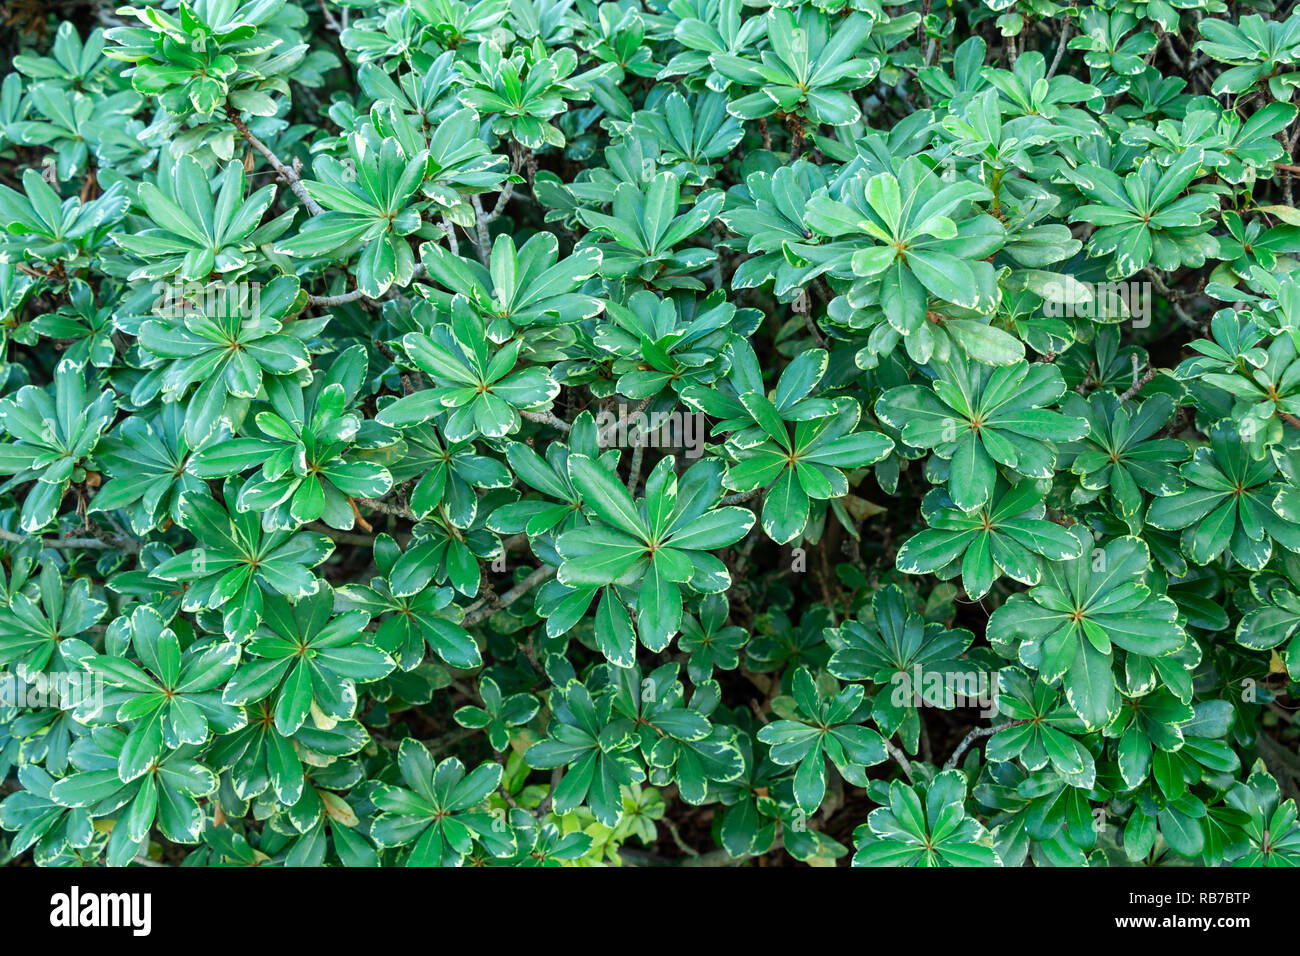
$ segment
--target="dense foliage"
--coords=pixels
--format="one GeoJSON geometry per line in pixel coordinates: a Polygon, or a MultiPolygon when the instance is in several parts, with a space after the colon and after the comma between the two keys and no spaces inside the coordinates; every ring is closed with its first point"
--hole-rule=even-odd
{"type": "Polygon", "coordinates": [[[739,862],[879,865],[1300,864],[1295,792],[1300,622],[1300,216],[1294,202],[1300,14],[1268,0],[1112,0],[1075,6],[1043,0],[169,0],[119,8],[15,3],[0,102],[0,781],[0,855],[37,864],[560,865],[739,862]]]}

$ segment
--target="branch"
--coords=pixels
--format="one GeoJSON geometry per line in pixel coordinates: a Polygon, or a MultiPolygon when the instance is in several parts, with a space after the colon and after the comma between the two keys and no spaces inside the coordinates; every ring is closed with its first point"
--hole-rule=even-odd
{"type": "Polygon", "coordinates": [[[891,755],[898,764],[909,782],[909,783],[915,783],[914,777],[910,762],[905,753],[898,747],[890,741],[886,739],[885,743],[888,750],[891,755]]]}
{"type": "Polygon", "coordinates": [[[431,755],[438,755],[447,750],[455,744],[467,738],[477,732],[472,728],[458,728],[428,742],[426,746],[431,755]]]}
{"type": "MultiPolygon", "coordinates": [[[[327,307],[342,305],[361,300],[379,301],[400,296],[399,290],[405,290],[405,286],[394,285],[383,295],[376,299],[358,288],[340,294],[319,296],[308,294],[308,306],[327,307]]],[[[417,278],[425,274],[425,267],[423,263],[416,263],[413,270],[412,278],[417,278]]]]}
{"type": "Polygon", "coordinates": [[[525,419],[535,423],[549,425],[566,434],[570,431],[571,425],[559,418],[551,411],[538,412],[521,410],[520,415],[525,419]]]}
{"type": "MultiPolygon", "coordinates": [[[[598,445],[602,448],[606,447],[611,439],[618,429],[620,422],[614,421],[607,425],[598,435],[597,439],[598,445]]],[[[642,412],[650,405],[652,398],[646,398],[639,402],[632,410],[629,417],[634,418],[642,412]]]]}
{"type": "Polygon", "coordinates": [[[465,619],[462,626],[468,628],[482,622],[496,612],[516,602],[534,587],[555,575],[557,569],[549,565],[542,565],[523,580],[495,600],[471,612],[465,619]]]}
{"type": "Polygon", "coordinates": [[[408,506],[375,499],[362,498],[357,500],[357,504],[384,514],[400,517],[413,521],[421,520],[408,506]]]}
{"type": "Polygon", "coordinates": [[[1149,267],[1142,271],[1152,283],[1158,293],[1166,298],[1180,321],[1200,334],[1204,335],[1206,331],[1206,325],[1198,321],[1187,313],[1181,304],[1182,299],[1193,297],[1193,293],[1182,293],[1170,288],[1153,268],[1149,267]]]}
{"type": "Polygon", "coordinates": [[[1131,387],[1120,395],[1120,401],[1126,401],[1135,397],[1140,390],[1156,376],[1156,368],[1148,367],[1147,372],[1139,377],[1139,368],[1137,355],[1133,353],[1131,357],[1132,363],[1132,382],[1131,387]]]}
{"type": "Polygon", "coordinates": [[[810,295],[807,289],[802,289],[791,304],[791,308],[794,313],[802,317],[805,327],[810,333],[818,347],[825,347],[827,341],[812,318],[811,309],[812,304],[810,295]]]}
{"type": "Polygon", "coordinates": [[[264,156],[280,177],[289,187],[312,216],[320,215],[324,210],[308,193],[297,173],[287,166],[258,138],[250,131],[248,127],[239,117],[238,111],[228,104],[226,109],[228,119],[245,140],[256,150],[264,156]]]}
{"type": "MultiPolygon", "coordinates": [[[[1161,35],[1161,42],[1167,54],[1181,73],[1185,73],[1188,70],[1186,64],[1176,51],[1169,33],[1161,35]]],[[[1050,80],[1050,73],[1048,77],[1050,80]]]]}
{"type": "Polygon", "coordinates": [[[475,237],[474,242],[478,257],[482,265],[488,266],[490,259],[490,250],[491,246],[487,215],[484,210],[480,196],[476,194],[471,196],[471,201],[475,214],[475,237]]]}
{"type": "Polygon", "coordinates": [[[20,543],[34,539],[40,542],[42,547],[61,549],[122,550],[136,554],[140,549],[140,542],[134,539],[117,536],[111,536],[104,539],[98,538],[72,538],[62,537],[48,541],[39,535],[21,535],[0,528],[0,540],[15,543],[20,543]]]}
{"type": "Polygon", "coordinates": [[[688,845],[682,838],[676,824],[669,820],[665,819],[664,822],[667,827],[674,842],[681,851],[688,856],[694,858],[698,858],[701,853],[688,845]]]}
{"type": "Polygon", "coordinates": [[[539,816],[544,817],[550,811],[556,790],[562,777],[563,769],[558,767],[552,771],[549,788],[548,792],[537,809],[539,816]]]}
{"type": "Polygon", "coordinates": [[[994,734],[1009,727],[1025,724],[1029,721],[1017,719],[1000,725],[974,729],[962,740],[954,752],[945,763],[943,769],[948,770],[957,768],[961,758],[969,747],[977,740],[994,734]]]}
{"type": "Polygon", "coordinates": [[[1069,39],[1072,34],[1072,28],[1068,20],[1062,29],[1057,49],[1050,67],[1044,79],[1049,81],[1054,77],[1061,62],[1069,39]]]}
{"type": "Polygon", "coordinates": [[[486,214],[486,223],[490,224],[500,217],[504,213],[505,208],[513,193],[515,184],[511,181],[507,180],[504,184],[492,210],[486,214]]]}
{"type": "Polygon", "coordinates": [[[340,33],[344,30],[342,26],[329,8],[329,0],[320,0],[319,5],[324,19],[328,27],[336,33],[340,33]]]}
{"type": "Polygon", "coordinates": [[[455,233],[455,226],[446,215],[442,215],[442,224],[445,235],[448,241],[448,246],[453,255],[459,257],[460,253],[459,248],[459,243],[455,233]]]}
{"type": "Polygon", "coordinates": [[[367,294],[358,288],[342,294],[321,296],[308,295],[308,306],[323,307],[339,306],[367,298],[367,294]]]}
{"type": "Polygon", "coordinates": [[[629,467],[629,475],[626,486],[629,493],[635,497],[635,491],[643,465],[646,442],[638,442],[634,447],[631,463],[629,467]]]}

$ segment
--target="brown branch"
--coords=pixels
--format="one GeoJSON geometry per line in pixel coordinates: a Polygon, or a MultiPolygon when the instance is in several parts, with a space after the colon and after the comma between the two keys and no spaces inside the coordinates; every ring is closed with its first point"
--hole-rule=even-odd
{"type": "Polygon", "coordinates": [[[485,266],[489,266],[491,245],[487,214],[484,210],[480,196],[476,194],[471,196],[471,204],[475,213],[475,234],[471,237],[481,264],[485,266]]]}
{"type": "Polygon", "coordinates": [[[463,626],[467,628],[482,622],[494,613],[511,605],[528,593],[533,587],[544,582],[556,574],[557,569],[549,565],[542,565],[523,580],[495,600],[491,601],[471,612],[464,620],[463,626]]]}
{"type": "Polygon", "coordinates": [[[539,412],[520,410],[521,417],[535,423],[548,425],[567,435],[570,430],[570,425],[559,418],[551,410],[539,412]]]}
{"type": "Polygon", "coordinates": [[[1139,376],[1139,367],[1137,355],[1131,355],[1132,363],[1132,382],[1131,387],[1120,395],[1120,401],[1126,401],[1135,397],[1141,389],[1155,377],[1156,369],[1150,366],[1145,373],[1139,376]]]}
{"type": "Polygon", "coordinates": [[[909,760],[903,750],[891,742],[887,740],[885,740],[886,747],[892,757],[896,761],[910,784],[915,782],[913,771],[909,760]]]}
{"type": "Polygon", "coordinates": [[[1003,724],[982,728],[975,728],[961,741],[956,749],[945,763],[943,769],[950,770],[958,767],[960,760],[966,751],[976,740],[987,737],[1007,728],[1030,722],[1026,720],[1012,720],[1003,724]]]}
{"type": "Polygon", "coordinates": [[[362,498],[357,500],[357,504],[378,512],[403,518],[413,521],[419,521],[419,517],[408,506],[376,499],[362,498]]]}
{"type": "Polygon", "coordinates": [[[1068,20],[1061,29],[1061,33],[1056,51],[1053,60],[1047,73],[1045,79],[1049,81],[1055,76],[1064,55],[1067,45],[1068,40],[1072,35],[1072,25],[1068,20]]]}
{"type": "Polygon", "coordinates": [[[486,223],[490,224],[502,215],[514,191],[515,185],[512,181],[506,180],[491,211],[486,214],[486,223]]]}
{"type": "Polygon", "coordinates": [[[308,294],[308,305],[318,307],[330,307],[343,305],[367,298],[367,294],[358,288],[345,293],[335,295],[317,296],[308,294]]]}
{"type": "Polygon", "coordinates": [[[21,535],[0,528],[0,540],[16,543],[20,543],[34,539],[39,541],[42,547],[59,549],[122,550],[136,554],[140,549],[140,543],[135,539],[112,536],[102,539],[97,537],[85,538],[70,538],[64,537],[48,540],[39,535],[21,535]]]}
{"type": "Polygon", "coordinates": [[[280,177],[297,197],[312,216],[320,215],[324,210],[309,194],[297,173],[284,164],[263,142],[250,131],[248,127],[239,117],[238,112],[233,106],[228,105],[226,110],[228,119],[244,139],[267,160],[280,177]]]}

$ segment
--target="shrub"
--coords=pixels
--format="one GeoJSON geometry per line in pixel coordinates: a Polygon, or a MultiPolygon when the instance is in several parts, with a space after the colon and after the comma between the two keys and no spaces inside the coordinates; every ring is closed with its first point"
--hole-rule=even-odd
{"type": "Polygon", "coordinates": [[[16,8],[23,42],[0,86],[0,476],[0,825],[7,858],[73,864],[491,865],[711,864],[999,865],[1300,864],[1293,791],[1300,650],[1300,216],[1294,202],[1300,19],[1256,3],[762,0],[165,0],[141,7],[16,8]]]}

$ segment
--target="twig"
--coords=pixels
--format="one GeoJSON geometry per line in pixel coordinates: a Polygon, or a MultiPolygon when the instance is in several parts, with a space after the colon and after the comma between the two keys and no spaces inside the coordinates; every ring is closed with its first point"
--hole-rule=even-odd
{"type": "MultiPolygon", "coordinates": [[[[597,441],[599,447],[603,448],[607,446],[611,438],[617,430],[620,424],[625,424],[625,422],[614,421],[607,425],[598,435],[597,441]]],[[[629,417],[635,418],[648,407],[652,399],[646,398],[637,404],[632,411],[629,417]]]]}
{"type": "Polygon", "coordinates": [[[527,577],[497,599],[475,610],[466,617],[462,626],[468,628],[481,622],[497,611],[509,606],[525,595],[535,586],[553,577],[558,569],[549,565],[542,565],[527,577]]]}
{"type": "Polygon", "coordinates": [[[566,434],[570,431],[570,425],[566,422],[559,418],[551,411],[537,412],[521,410],[520,415],[527,420],[535,423],[549,425],[566,434]]]}
{"type": "Polygon", "coordinates": [[[1189,327],[1204,335],[1206,328],[1205,324],[1198,321],[1188,314],[1181,304],[1181,300],[1191,297],[1191,294],[1177,292],[1164,283],[1156,271],[1148,266],[1143,272],[1150,280],[1158,293],[1166,298],[1169,302],[1179,320],[1189,327]]]}
{"type": "Polygon", "coordinates": [[[355,498],[348,497],[348,503],[352,510],[354,517],[354,524],[359,527],[364,531],[370,533],[374,533],[374,527],[361,512],[358,506],[355,498]]]}
{"type": "Polygon", "coordinates": [[[812,317],[811,310],[811,297],[806,289],[801,289],[791,305],[792,311],[796,314],[802,316],[805,326],[819,347],[824,347],[827,342],[812,317]]]}
{"type": "Polygon", "coordinates": [[[19,271],[31,277],[39,279],[48,280],[53,279],[50,273],[32,267],[24,263],[18,263],[17,267],[19,271]]]}
{"type": "MultiPolygon", "coordinates": [[[[318,296],[308,294],[308,306],[327,307],[342,305],[361,300],[379,301],[358,288],[341,294],[318,296]]],[[[416,278],[425,275],[426,270],[423,263],[415,263],[411,277],[416,278]]],[[[399,286],[394,285],[379,299],[389,299],[399,296],[399,286]]],[[[389,360],[395,360],[388,355],[389,360]]]]}
{"type": "Polygon", "coordinates": [[[1287,710],[1281,706],[1275,701],[1269,702],[1269,707],[1272,712],[1285,722],[1294,724],[1297,719],[1296,713],[1287,710]]]}
{"type": "Polygon", "coordinates": [[[319,0],[319,5],[324,19],[328,27],[336,33],[341,33],[343,29],[337,19],[329,8],[329,0],[319,0]]]}
{"type": "Polygon", "coordinates": [[[1156,369],[1150,366],[1145,373],[1139,376],[1139,365],[1137,355],[1133,353],[1131,357],[1132,363],[1132,382],[1131,387],[1120,395],[1120,401],[1127,401],[1136,396],[1141,389],[1155,377],[1156,369]]]}
{"type": "MultiPolygon", "coordinates": [[[[1296,178],[1296,172],[1282,178],[1284,205],[1290,206],[1294,205],[1294,182],[1296,178]]],[[[1283,137],[1284,146],[1288,157],[1293,157],[1297,140],[1300,136],[1300,127],[1293,123],[1294,132],[1288,134],[1284,132],[1283,137]]]]}
{"type": "Polygon", "coordinates": [[[1054,77],[1061,62],[1069,39],[1072,33],[1072,25],[1068,20],[1062,29],[1058,44],[1053,60],[1047,73],[1045,79],[1049,81],[1054,77]]]}
{"type": "Polygon", "coordinates": [[[472,728],[458,728],[428,742],[427,747],[431,755],[437,755],[445,751],[455,744],[478,732],[472,728]]]}
{"type": "Polygon", "coordinates": [[[681,850],[689,857],[696,858],[700,856],[699,852],[684,842],[675,823],[666,819],[664,821],[675,844],[681,850]]]}
{"type": "Polygon", "coordinates": [[[635,496],[635,489],[639,480],[644,460],[646,441],[638,441],[634,446],[632,458],[629,468],[629,476],[626,487],[629,493],[635,496]]]}
{"type": "Polygon", "coordinates": [[[885,743],[888,750],[892,757],[899,765],[910,784],[914,782],[914,776],[910,762],[906,755],[901,749],[891,742],[886,739],[885,743]]]}
{"type": "Polygon", "coordinates": [[[549,789],[546,795],[539,805],[538,810],[538,814],[543,817],[550,811],[553,801],[556,789],[562,776],[563,768],[555,768],[552,772],[549,789]]]}
{"type": "Polygon", "coordinates": [[[493,222],[503,214],[508,203],[512,196],[515,186],[512,181],[507,180],[503,185],[496,201],[491,211],[486,214],[486,220],[485,224],[489,224],[493,222]]]}
{"type": "Polygon", "coordinates": [[[1181,57],[1176,51],[1169,33],[1161,35],[1161,40],[1166,52],[1179,70],[1181,72],[1186,72],[1187,68],[1185,63],[1181,57]]]}
{"type": "Polygon", "coordinates": [[[987,737],[1007,728],[1028,722],[1027,720],[1013,720],[1004,724],[982,728],[975,728],[962,740],[954,752],[945,763],[943,769],[948,770],[955,769],[966,751],[976,740],[987,737]]]}
{"type": "Polygon", "coordinates": [[[329,307],[342,305],[357,301],[361,299],[367,298],[367,294],[358,288],[345,293],[335,295],[317,296],[308,294],[308,305],[318,307],[329,307]]]}
{"type": "Polygon", "coordinates": [[[740,492],[730,495],[724,496],[719,503],[722,505],[735,505],[749,500],[761,494],[763,490],[761,487],[744,492],[740,492]]]}
{"type": "Polygon", "coordinates": [[[448,241],[448,247],[452,254],[459,257],[460,253],[459,248],[459,242],[455,232],[455,226],[445,214],[442,218],[442,223],[446,237],[448,241]]]}
{"type": "Polygon", "coordinates": [[[320,215],[324,210],[308,193],[297,173],[284,164],[262,141],[251,132],[246,124],[239,118],[238,111],[232,106],[227,105],[227,118],[245,140],[256,150],[264,156],[280,177],[289,187],[312,216],[320,215]]]}
{"type": "Polygon", "coordinates": [[[357,504],[378,512],[403,518],[413,521],[418,521],[420,517],[411,510],[409,506],[375,499],[362,498],[357,500],[357,504]]]}
{"type": "Polygon", "coordinates": [[[475,212],[476,250],[481,263],[486,267],[490,261],[490,236],[488,225],[487,215],[484,210],[480,196],[476,194],[471,196],[471,202],[475,212]]]}
{"type": "Polygon", "coordinates": [[[140,542],[134,539],[111,536],[107,539],[95,538],[72,538],[62,537],[48,540],[39,535],[20,535],[0,528],[0,540],[17,543],[35,539],[44,547],[59,549],[122,550],[136,554],[140,549],[140,542]]]}

